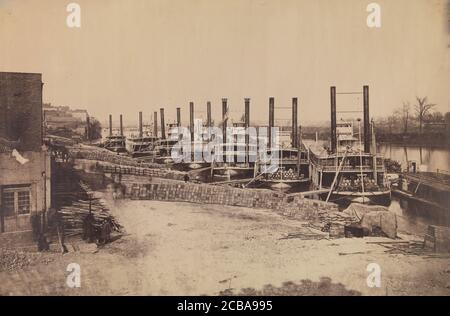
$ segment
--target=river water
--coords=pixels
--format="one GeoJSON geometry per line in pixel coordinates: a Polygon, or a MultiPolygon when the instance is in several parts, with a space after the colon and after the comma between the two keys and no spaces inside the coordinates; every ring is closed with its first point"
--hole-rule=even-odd
{"type": "MultiPolygon", "coordinates": [[[[407,161],[413,161],[417,163],[421,171],[436,171],[437,169],[450,171],[450,149],[446,148],[417,147],[413,146],[404,146],[393,144],[381,144],[377,146],[378,152],[388,158],[395,160],[401,163],[403,169],[407,168],[407,161]]],[[[417,234],[421,236],[425,233],[426,229],[429,224],[448,226],[450,227],[450,214],[442,214],[436,213],[434,214],[421,212],[420,206],[414,204],[405,200],[400,199],[393,197],[392,202],[389,209],[398,216],[399,231],[417,234]]]]}
{"type": "Polygon", "coordinates": [[[417,147],[411,146],[404,146],[392,144],[381,144],[377,146],[378,152],[388,158],[398,161],[402,164],[402,168],[406,169],[407,165],[407,161],[415,161],[419,167],[420,165],[421,171],[436,171],[437,169],[444,170],[450,170],[450,149],[446,148],[417,147]]]}

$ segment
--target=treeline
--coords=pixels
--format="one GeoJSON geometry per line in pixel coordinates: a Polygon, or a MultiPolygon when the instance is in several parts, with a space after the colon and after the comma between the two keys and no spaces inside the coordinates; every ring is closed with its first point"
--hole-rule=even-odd
{"type": "Polygon", "coordinates": [[[429,103],[427,97],[416,97],[415,103],[403,102],[402,106],[396,109],[388,116],[375,120],[376,134],[377,141],[382,142],[396,143],[416,145],[441,146],[450,146],[450,112],[443,113],[434,109],[437,104],[429,103]]]}
{"type": "Polygon", "coordinates": [[[97,140],[102,138],[102,127],[99,121],[95,117],[90,117],[89,121],[88,121],[84,127],[84,132],[81,134],[74,129],[69,126],[66,126],[57,128],[45,127],[45,133],[51,135],[63,137],[73,139],[78,139],[79,141],[84,140],[92,141],[97,140]]]}
{"type": "MultiPolygon", "coordinates": [[[[430,103],[426,97],[416,97],[415,103],[405,102],[399,107],[394,110],[387,116],[379,118],[373,120],[377,142],[402,144],[407,145],[414,145],[444,147],[450,147],[450,112],[443,113],[435,110],[436,104],[430,103]]],[[[302,135],[304,139],[315,139],[317,131],[318,140],[329,140],[330,136],[330,129],[328,124],[320,126],[302,126],[302,135]]]]}

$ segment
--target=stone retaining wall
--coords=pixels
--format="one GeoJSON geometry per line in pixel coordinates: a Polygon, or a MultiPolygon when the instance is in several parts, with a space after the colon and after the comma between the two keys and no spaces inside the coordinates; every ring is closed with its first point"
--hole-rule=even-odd
{"type": "MultiPolygon", "coordinates": [[[[88,159],[90,158],[79,158],[82,156],[84,157],[84,154],[79,156],[75,160],[75,166],[79,169],[83,169],[87,172],[93,171],[111,174],[126,174],[131,175],[152,177],[161,178],[171,179],[176,180],[183,180],[186,173],[179,171],[165,168],[158,164],[158,168],[154,168],[154,164],[141,163],[141,164],[134,162],[134,165],[120,164],[102,160],[88,159]],[[146,165],[152,165],[153,167],[149,167],[146,165]]],[[[89,155],[86,157],[90,157],[89,155]]]]}
{"type": "Polygon", "coordinates": [[[337,205],[332,203],[304,198],[299,194],[288,194],[270,191],[271,190],[244,189],[204,184],[184,183],[181,182],[177,183],[168,183],[134,184],[124,186],[125,191],[124,197],[134,199],[168,201],[179,201],[205,204],[216,204],[255,208],[271,209],[288,216],[306,219],[316,217],[319,212],[325,211],[329,212],[338,211],[337,205]]]}
{"type": "Polygon", "coordinates": [[[84,159],[89,160],[102,161],[124,166],[131,166],[145,168],[161,169],[165,169],[165,165],[156,163],[148,162],[139,162],[134,158],[127,156],[123,155],[119,155],[108,150],[100,148],[92,147],[86,147],[69,147],[68,149],[72,158],[77,159],[84,159]]]}

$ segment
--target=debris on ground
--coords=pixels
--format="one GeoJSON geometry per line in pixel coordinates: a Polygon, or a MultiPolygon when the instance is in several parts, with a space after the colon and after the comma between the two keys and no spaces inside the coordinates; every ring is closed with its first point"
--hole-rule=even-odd
{"type": "Polygon", "coordinates": [[[218,294],[222,296],[298,296],[302,296],[306,295],[311,296],[322,296],[326,295],[335,296],[357,296],[361,295],[361,292],[353,290],[348,290],[342,283],[333,283],[331,278],[323,277],[317,282],[308,279],[297,282],[290,281],[285,282],[280,286],[269,284],[264,285],[262,289],[250,288],[244,288],[237,290],[229,288],[219,292],[218,294]]]}
{"type": "Polygon", "coordinates": [[[280,240],[285,239],[293,239],[295,238],[305,240],[313,240],[328,239],[328,236],[326,235],[314,234],[296,233],[290,233],[285,236],[281,238],[280,239],[280,240]]]}
{"type": "Polygon", "coordinates": [[[370,251],[360,251],[358,252],[346,252],[348,253],[340,252],[337,254],[340,256],[348,255],[361,254],[368,254],[372,252],[370,251]]]}
{"type": "Polygon", "coordinates": [[[302,232],[283,238],[320,239],[325,238],[346,238],[370,236],[373,237],[387,237],[393,239],[397,238],[397,222],[396,215],[390,212],[387,208],[380,206],[370,206],[357,203],[352,203],[345,211],[329,211],[325,210],[317,212],[317,216],[302,227],[308,227],[315,230],[315,233],[302,232]],[[317,231],[324,233],[328,233],[327,237],[317,233],[317,231]]]}
{"type": "Polygon", "coordinates": [[[353,218],[357,219],[360,226],[363,230],[366,230],[369,236],[385,236],[394,239],[397,237],[397,219],[395,214],[389,211],[386,207],[380,206],[375,206],[365,205],[357,203],[352,203],[343,213],[348,215],[353,218]]]}
{"type": "Polygon", "coordinates": [[[389,254],[395,254],[412,255],[428,257],[442,257],[442,255],[437,256],[433,251],[424,247],[424,243],[421,241],[412,240],[414,241],[369,241],[365,243],[370,244],[376,244],[382,246],[386,248],[385,252],[389,254]]]}
{"type": "Polygon", "coordinates": [[[53,261],[53,258],[47,254],[30,252],[21,251],[15,250],[0,249],[0,272],[6,271],[11,272],[22,269],[31,265],[38,264],[47,264],[53,261]]]}

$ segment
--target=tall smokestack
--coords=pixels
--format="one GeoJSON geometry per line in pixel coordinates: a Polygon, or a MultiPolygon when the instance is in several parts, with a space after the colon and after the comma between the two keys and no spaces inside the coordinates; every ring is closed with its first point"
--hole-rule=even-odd
{"type": "MultiPolygon", "coordinates": [[[[86,115],[86,136],[85,134],[86,140],[90,140],[90,119],[89,115],[86,115]]],[[[44,114],[45,116],[45,111],[44,114]]]]}
{"type": "Polygon", "coordinates": [[[249,162],[249,136],[248,131],[250,124],[250,98],[246,98],[244,99],[245,107],[245,133],[246,155],[246,162],[249,162]]]}
{"type": "Polygon", "coordinates": [[[154,122],[153,126],[154,130],[153,132],[155,137],[158,137],[158,115],[156,110],[154,113],[154,122]]]}
{"type": "Polygon", "coordinates": [[[364,124],[364,150],[366,153],[370,153],[371,145],[371,129],[370,125],[369,104],[369,86],[365,85],[364,87],[363,85],[363,114],[364,120],[363,118],[364,124]]]}
{"type": "Polygon", "coordinates": [[[120,128],[119,126],[120,130],[120,135],[123,136],[123,123],[122,114],[120,114],[119,118],[119,122],[120,126],[119,124],[120,128]]]}
{"type": "Polygon", "coordinates": [[[161,137],[162,139],[166,139],[165,130],[164,113],[164,108],[160,108],[160,112],[161,126],[161,137]]]}
{"type": "Polygon", "coordinates": [[[223,143],[225,143],[227,142],[226,135],[227,126],[228,116],[227,98],[222,98],[222,125],[223,139],[223,143]]]}
{"type": "Polygon", "coordinates": [[[110,113],[109,118],[109,136],[112,136],[112,116],[110,113]]]}
{"type": "Polygon", "coordinates": [[[293,148],[297,148],[299,146],[298,141],[298,100],[295,96],[293,99],[292,97],[292,142],[291,140],[292,146],[293,148]]]}
{"type": "Polygon", "coordinates": [[[180,127],[181,125],[181,111],[180,107],[177,107],[176,112],[177,110],[177,127],[180,127]]]}
{"type": "Polygon", "coordinates": [[[269,129],[268,133],[269,151],[272,147],[272,129],[274,126],[274,97],[270,97],[269,100],[269,129]]]}
{"type": "MultiPolygon", "coordinates": [[[[227,129],[228,113],[227,98],[222,98],[222,127],[223,139],[223,143],[226,144],[227,142],[227,137],[226,133],[227,129]]],[[[226,155],[226,147],[228,146],[223,146],[223,160],[225,163],[227,158],[226,155]]]]}
{"type": "Polygon", "coordinates": [[[331,88],[330,86],[330,91],[331,111],[331,149],[332,153],[336,153],[337,149],[337,143],[336,126],[337,122],[336,121],[336,87],[332,86],[331,88]]]}
{"type": "Polygon", "coordinates": [[[207,127],[212,127],[211,108],[211,102],[209,101],[207,101],[207,127]]]}
{"type": "Polygon", "coordinates": [[[190,109],[190,123],[189,127],[191,135],[191,141],[194,141],[194,103],[192,102],[189,103],[190,109]]]}
{"type": "Polygon", "coordinates": [[[139,137],[143,137],[143,127],[142,112],[139,112],[139,137]]]}

